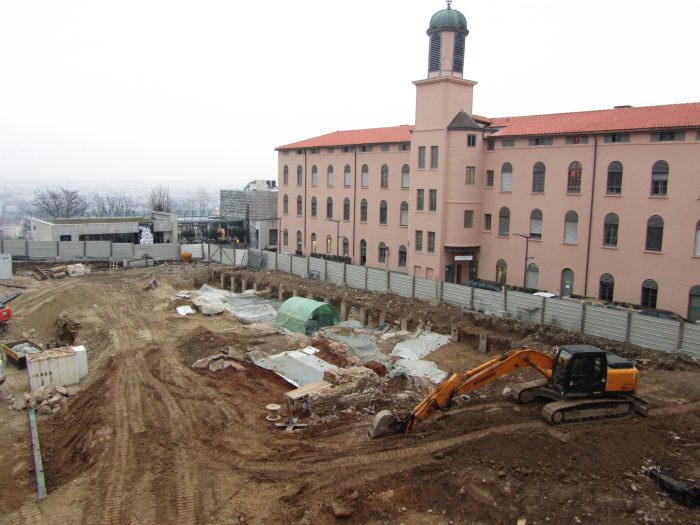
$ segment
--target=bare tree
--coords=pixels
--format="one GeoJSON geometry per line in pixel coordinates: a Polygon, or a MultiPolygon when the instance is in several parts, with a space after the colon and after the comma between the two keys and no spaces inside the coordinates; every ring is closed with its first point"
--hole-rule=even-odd
{"type": "Polygon", "coordinates": [[[100,218],[105,217],[110,217],[109,213],[106,196],[96,193],[91,196],[93,208],[93,213],[96,217],[100,218]]]}
{"type": "Polygon", "coordinates": [[[169,189],[163,186],[156,186],[151,191],[149,198],[149,202],[152,210],[162,212],[170,212],[172,208],[172,201],[169,189]]]}
{"type": "Polygon", "coordinates": [[[210,192],[203,187],[199,187],[197,191],[195,197],[195,201],[198,207],[200,216],[204,216],[207,214],[208,208],[210,202],[212,197],[210,192]]]}
{"type": "Polygon", "coordinates": [[[93,209],[93,213],[98,217],[125,217],[134,215],[135,211],[135,204],[133,198],[125,194],[103,195],[96,193],[92,195],[93,209]]]}
{"type": "Polygon", "coordinates": [[[35,211],[51,217],[56,217],[69,218],[84,215],[88,207],[87,201],[80,195],[79,191],[61,188],[58,190],[35,190],[34,195],[33,206],[35,211]]]}

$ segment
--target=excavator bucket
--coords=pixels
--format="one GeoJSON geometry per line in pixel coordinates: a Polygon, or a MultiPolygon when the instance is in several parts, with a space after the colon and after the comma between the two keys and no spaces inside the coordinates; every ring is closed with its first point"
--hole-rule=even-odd
{"type": "Polygon", "coordinates": [[[368,430],[368,438],[372,439],[386,436],[401,433],[405,430],[405,425],[403,421],[389,410],[382,410],[376,414],[370,427],[368,430]]]}

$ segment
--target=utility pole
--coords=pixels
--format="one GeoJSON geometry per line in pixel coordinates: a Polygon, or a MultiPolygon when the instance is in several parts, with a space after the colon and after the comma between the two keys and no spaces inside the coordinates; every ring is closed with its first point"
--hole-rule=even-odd
{"type": "Polygon", "coordinates": [[[341,221],[338,219],[333,219],[329,218],[326,220],[333,222],[335,222],[337,227],[336,240],[336,257],[338,257],[339,253],[339,246],[338,248],[339,242],[339,225],[341,221]]]}
{"type": "Polygon", "coordinates": [[[518,236],[524,238],[526,242],[525,247],[524,269],[523,284],[523,289],[527,289],[527,276],[528,260],[535,258],[533,257],[528,257],[529,241],[531,236],[527,234],[514,233],[513,235],[518,236]]]}

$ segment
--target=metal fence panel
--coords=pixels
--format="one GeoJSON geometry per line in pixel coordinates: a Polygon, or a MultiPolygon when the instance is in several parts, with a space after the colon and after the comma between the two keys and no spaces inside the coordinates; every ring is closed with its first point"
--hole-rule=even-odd
{"type": "Polygon", "coordinates": [[[307,273],[307,260],[305,257],[293,256],[292,259],[292,274],[299,276],[306,277],[307,273]]]}
{"type": "Polygon", "coordinates": [[[85,246],[85,253],[86,257],[108,259],[111,255],[111,241],[86,241],[85,246]]]}
{"type": "Polygon", "coordinates": [[[387,274],[385,270],[380,270],[372,268],[367,268],[367,290],[383,293],[387,291],[387,274]]]}
{"type": "Polygon", "coordinates": [[[670,320],[656,318],[648,316],[643,316],[635,313],[631,315],[630,343],[643,347],[668,352],[676,351],[679,333],[679,322],[670,320]]]}
{"type": "Polygon", "coordinates": [[[234,253],[234,258],[233,256],[235,266],[243,266],[245,260],[247,260],[247,256],[248,250],[244,249],[234,249],[236,248],[232,249],[234,253]]]}
{"type": "Polygon", "coordinates": [[[264,263],[264,268],[267,269],[275,269],[276,262],[276,254],[275,252],[263,251],[264,263]]]}
{"type": "Polygon", "coordinates": [[[582,304],[578,302],[571,302],[561,299],[554,298],[545,300],[545,324],[572,331],[579,332],[581,326],[582,304]]]}
{"type": "Polygon", "coordinates": [[[112,243],[112,258],[117,259],[128,259],[133,258],[134,254],[134,243],[112,243]]]}
{"type": "Polygon", "coordinates": [[[516,319],[538,323],[541,321],[542,309],[542,298],[525,293],[519,292],[511,292],[509,291],[507,295],[507,310],[510,315],[516,319]]]}
{"type": "Polygon", "coordinates": [[[470,304],[471,292],[471,288],[463,285],[445,282],[443,285],[443,300],[448,303],[463,307],[468,307],[470,304]]]}
{"type": "Polygon", "coordinates": [[[408,297],[412,297],[413,291],[413,278],[405,274],[395,272],[391,272],[390,277],[390,285],[391,291],[401,296],[408,297]]]}
{"type": "Polygon", "coordinates": [[[473,289],[474,297],[474,309],[481,312],[492,314],[503,310],[503,303],[502,294],[498,292],[476,288],[473,289]]]}
{"type": "Polygon", "coordinates": [[[12,255],[18,257],[26,257],[28,254],[28,241],[24,240],[2,240],[2,247],[3,253],[12,255]]]}
{"type": "Polygon", "coordinates": [[[415,278],[415,289],[414,293],[415,297],[424,300],[432,301],[437,299],[437,283],[436,281],[423,278],[415,278]]]}
{"type": "Polygon", "coordinates": [[[182,253],[186,252],[192,254],[192,259],[202,259],[206,258],[205,254],[208,247],[208,245],[204,244],[183,244],[179,246],[182,253]]]}
{"type": "Polygon", "coordinates": [[[681,351],[697,358],[700,358],[700,324],[694,324],[686,323],[684,326],[683,341],[681,351]]]}
{"type": "Polygon", "coordinates": [[[221,263],[222,265],[233,266],[235,265],[236,254],[236,250],[234,248],[230,248],[220,247],[221,263]]]}
{"type": "Polygon", "coordinates": [[[162,261],[171,260],[180,260],[180,247],[178,243],[158,243],[160,244],[144,245],[134,245],[134,256],[137,258],[147,255],[156,260],[164,260],[162,261]]]}
{"type": "Polygon", "coordinates": [[[310,257],[309,260],[309,267],[310,271],[318,272],[320,281],[326,281],[326,270],[325,272],[326,260],[314,257],[310,257]]]}
{"type": "Polygon", "coordinates": [[[347,286],[358,289],[365,290],[365,284],[366,272],[367,268],[363,266],[358,266],[348,265],[346,268],[346,276],[347,286]]]}
{"type": "Polygon", "coordinates": [[[38,259],[53,258],[57,257],[57,242],[53,241],[28,241],[28,256],[33,259],[36,258],[38,259]]]}
{"type": "Polygon", "coordinates": [[[628,312],[606,309],[601,307],[589,306],[585,312],[585,320],[584,333],[591,336],[604,338],[617,341],[625,341],[627,329],[628,312]]]}
{"type": "Polygon", "coordinates": [[[291,263],[292,257],[290,254],[278,253],[278,267],[279,271],[285,272],[287,273],[291,273],[291,263]]]}
{"type": "Polygon", "coordinates": [[[85,243],[81,241],[64,241],[58,243],[59,257],[64,258],[69,258],[84,257],[85,253],[85,243]]]}
{"type": "Polygon", "coordinates": [[[331,261],[327,261],[327,269],[326,280],[336,285],[341,286],[345,286],[344,277],[344,263],[342,263],[331,261]]]}
{"type": "MultiPolygon", "coordinates": [[[[245,262],[245,266],[249,269],[256,271],[262,270],[264,264],[263,253],[261,250],[253,249],[248,249],[246,258],[241,260],[245,262]]],[[[235,257],[238,257],[238,249],[235,257]]],[[[243,265],[243,262],[240,264],[243,265]]]]}

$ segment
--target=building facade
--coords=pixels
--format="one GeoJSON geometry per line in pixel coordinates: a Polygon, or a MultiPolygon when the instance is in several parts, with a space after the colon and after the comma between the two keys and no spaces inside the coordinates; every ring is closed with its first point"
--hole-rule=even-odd
{"type": "Polygon", "coordinates": [[[301,254],[318,253],[347,255],[356,264],[405,272],[414,276],[462,283],[477,278],[530,289],[546,290],[562,296],[576,295],[649,307],[666,308],[695,319],[700,313],[700,103],[647,107],[618,107],[606,110],[506,118],[485,118],[472,113],[474,82],[463,78],[465,40],[468,33],[465,16],[449,7],[433,15],[429,28],[429,59],[427,79],[416,81],[415,125],[337,132],[278,147],[278,216],[282,218],[282,251],[301,254]]]}
{"type": "Polygon", "coordinates": [[[229,218],[238,218],[244,220],[245,226],[245,238],[238,240],[253,248],[277,249],[278,237],[277,196],[276,180],[255,180],[248,183],[242,190],[220,189],[220,215],[229,218]]]}

